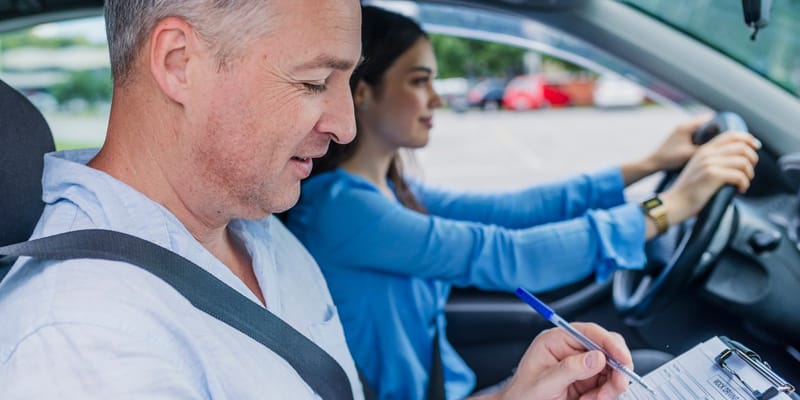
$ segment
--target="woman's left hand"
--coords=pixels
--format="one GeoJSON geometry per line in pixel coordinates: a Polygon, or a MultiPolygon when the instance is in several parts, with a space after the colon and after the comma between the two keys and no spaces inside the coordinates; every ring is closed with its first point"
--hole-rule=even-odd
{"type": "Polygon", "coordinates": [[[695,152],[699,146],[692,143],[692,135],[701,125],[709,120],[711,116],[703,116],[680,124],[674,128],[673,132],[666,139],[649,157],[657,170],[674,170],[683,167],[695,152]]]}

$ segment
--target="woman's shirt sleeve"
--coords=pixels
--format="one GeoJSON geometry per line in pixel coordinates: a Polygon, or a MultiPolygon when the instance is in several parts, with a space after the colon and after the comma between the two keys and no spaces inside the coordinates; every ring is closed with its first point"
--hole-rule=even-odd
{"type": "Polygon", "coordinates": [[[509,228],[521,228],[580,217],[590,209],[607,209],[624,204],[624,182],[619,166],[601,170],[591,174],[581,174],[568,179],[538,185],[514,192],[485,194],[481,193],[456,192],[439,189],[424,185],[417,182],[411,182],[412,189],[431,214],[437,215],[445,218],[499,225],[509,228]]]}
{"type": "Polygon", "coordinates": [[[299,213],[302,219],[308,218],[302,229],[294,229],[322,265],[375,270],[389,273],[444,280],[457,285],[474,285],[484,289],[509,290],[522,285],[532,290],[547,290],[580,280],[596,271],[598,279],[606,279],[615,268],[638,268],[644,264],[644,224],[641,212],[636,205],[624,205],[605,210],[591,210],[569,220],[520,229],[511,229],[495,225],[449,219],[415,212],[382,195],[374,188],[356,185],[325,191],[304,191],[303,196],[314,198],[313,204],[299,213]]]}

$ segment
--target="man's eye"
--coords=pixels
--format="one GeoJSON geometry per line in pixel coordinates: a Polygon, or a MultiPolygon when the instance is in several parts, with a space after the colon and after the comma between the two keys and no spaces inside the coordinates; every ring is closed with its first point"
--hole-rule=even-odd
{"type": "Polygon", "coordinates": [[[304,83],[303,85],[309,92],[314,93],[320,93],[324,92],[327,88],[325,84],[320,84],[304,83]]]}

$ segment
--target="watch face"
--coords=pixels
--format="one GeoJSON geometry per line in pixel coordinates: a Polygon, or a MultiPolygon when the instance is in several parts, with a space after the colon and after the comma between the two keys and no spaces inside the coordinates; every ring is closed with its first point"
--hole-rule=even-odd
{"type": "Polygon", "coordinates": [[[661,201],[658,197],[654,197],[643,202],[642,204],[645,208],[650,209],[652,209],[661,205],[663,205],[661,201]]]}

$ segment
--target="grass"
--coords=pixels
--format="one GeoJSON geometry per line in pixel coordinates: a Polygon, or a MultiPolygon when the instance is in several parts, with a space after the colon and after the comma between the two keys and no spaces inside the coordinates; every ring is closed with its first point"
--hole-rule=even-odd
{"type": "Polygon", "coordinates": [[[65,141],[55,141],[55,147],[57,151],[66,150],[80,149],[89,148],[94,148],[101,147],[102,143],[93,142],[65,141]]]}

